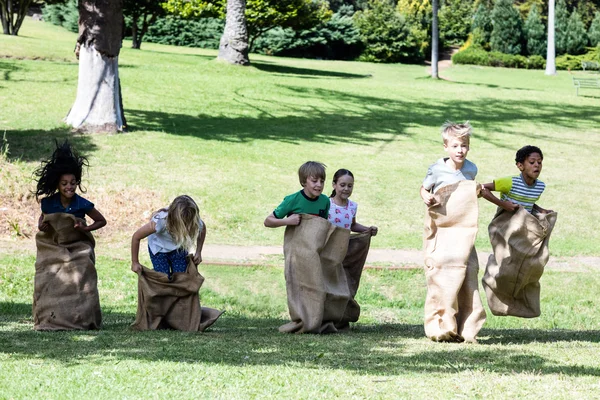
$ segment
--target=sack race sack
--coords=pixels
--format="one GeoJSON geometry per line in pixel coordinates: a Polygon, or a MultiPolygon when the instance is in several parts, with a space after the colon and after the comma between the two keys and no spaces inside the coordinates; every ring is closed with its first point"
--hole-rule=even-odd
{"type": "Polygon", "coordinates": [[[436,204],[428,208],[425,219],[424,245],[425,255],[425,271],[427,286],[427,293],[425,303],[425,319],[424,324],[426,336],[435,341],[474,341],[486,318],[478,290],[478,274],[479,266],[474,244],[477,231],[478,207],[478,186],[474,181],[466,180],[440,188],[435,194],[436,204]]]}
{"type": "Polygon", "coordinates": [[[39,231],[36,235],[37,256],[35,266],[33,308],[34,330],[88,330],[100,328],[102,319],[97,284],[97,273],[95,268],[94,239],[91,233],[74,229],[75,222],[86,223],[70,214],[62,213],[46,214],[43,221],[49,224],[49,230],[45,232],[39,231]]]}
{"type": "Polygon", "coordinates": [[[371,232],[362,232],[364,233],[351,234],[346,255],[342,263],[351,297],[346,308],[341,324],[338,328],[342,328],[350,322],[354,322],[358,321],[360,314],[360,306],[355,298],[360,282],[361,275],[368,255],[371,239],[371,232]]]}
{"type": "Polygon", "coordinates": [[[300,225],[294,226],[287,226],[284,237],[285,274],[288,306],[291,322],[280,327],[279,331],[285,333],[332,333],[338,331],[338,326],[342,325],[346,308],[351,298],[349,287],[342,263],[346,255],[351,231],[333,225],[327,219],[302,213],[300,225]]]}
{"type": "Polygon", "coordinates": [[[204,281],[204,277],[199,273],[193,261],[189,258],[186,272],[173,273],[171,280],[167,274],[155,271],[144,267],[138,275],[138,303],[136,319],[131,328],[138,330],[147,330],[170,329],[185,331],[203,331],[210,326],[220,317],[223,312],[218,310],[200,306],[199,295],[199,290],[204,281]]]}
{"type": "Polygon", "coordinates": [[[513,213],[508,212],[500,208],[489,225],[488,230],[493,252],[489,257],[482,283],[485,290],[490,309],[495,316],[513,316],[527,318],[537,317],[541,314],[540,305],[540,286],[539,281],[549,257],[548,242],[557,218],[557,213],[539,214],[533,215],[521,207],[513,213]]]}

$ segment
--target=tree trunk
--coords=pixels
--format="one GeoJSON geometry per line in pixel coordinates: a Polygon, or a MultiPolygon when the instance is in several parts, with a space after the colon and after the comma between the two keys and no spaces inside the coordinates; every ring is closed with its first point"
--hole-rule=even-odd
{"type": "Polygon", "coordinates": [[[32,0],[0,0],[0,19],[3,29],[3,34],[17,36],[23,21],[32,2],[32,0]]]}
{"type": "Polygon", "coordinates": [[[546,66],[545,75],[556,75],[555,50],[555,0],[548,0],[548,27],[547,50],[546,66]]]}
{"type": "Polygon", "coordinates": [[[118,71],[118,57],[122,42],[122,29],[123,23],[122,0],[81,0],[79,11],[79,36],[77,42],[76,54],[79,59],[79,73],[77,94],[75,102],[64,121],[78,132],[103,132],[114,133],[124,130],[124,119],[122,103],[120,96],[120,85],[118,71]]]}
{"type": "Polygon", "coordinates": [[[232,64],[243,65],[249,65],[250,63],[248,56],[248,34],[245,14],[246,0],[227,0],[226,22],[223,34],[220,41],[218,59],[223,60],[232,64]]]}
{"type": "Polygon", "coordinates": [[[439,79],[438,71],[439,47],[439,39],[438,20],[438,16],[439,0],[432,0],[432,43],[431,66],[431,76],[435,79],[439,79]]]}
{"type": "Polygon", "coordinates": [[[137,21],[134,19],[132,19],[132,27],[131,25],[132,31],[132,48],[135,49],[140,49],[140,44],[138,40],[138,34],[137,21]]]}

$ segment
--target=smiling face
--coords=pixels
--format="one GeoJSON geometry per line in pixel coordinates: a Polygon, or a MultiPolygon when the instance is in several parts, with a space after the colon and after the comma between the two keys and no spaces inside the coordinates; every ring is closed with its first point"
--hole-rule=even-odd
{"type": "Polygon", "coordinates": [[[345,204],[351,195],[353,191],[354,182],[354,178],[350,175],[343,175],[338,178],[336,182],[334,182],[332,186],[336,193],[335,199],[341,201],[341,203],[345,204]]]}
{"type": "Polygon", "coordinates": [[[539,176],[541,172],[542,168],[542,157],[539,153],[535,152],[528,155],[522,163],[517,162],[517,166],[522,173],[523,178],[528,185],[532,185],[539,176]]]}
{"type": "Polygon", "coordinates": [[[77,181],[75,175],[71,174],[65,174],[60,177],[58,185],[58,190],[60,194],[61,198],[61,202],[64,204],[69,204],[75,193],[77,186],[77,181]]]}
{"type": "Polygon", "coordinates": [[[452,164],[456,169],[460,169],[466,159],[469,148],[469,140],[464,138],[460,139],[455,137],[450,137],[444,145],[444,147],[447,153],[448,151],[450,164],[452,164]]]}
{"type": "Polygon", "coordinates": [[[324,179],[311,176],[309,176],[306,181],[304,185],[304,193],[310,198],[316,198],[321,195],[324,187],[324,179]]]}

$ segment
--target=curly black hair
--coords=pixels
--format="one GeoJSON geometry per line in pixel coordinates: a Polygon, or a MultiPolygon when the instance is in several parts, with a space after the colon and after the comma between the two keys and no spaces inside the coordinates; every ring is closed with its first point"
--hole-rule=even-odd
{"type": "Polygon", "coordinates": [[[42,161],[40,167],[34,171],[34,175],[37,179],[37,185],[35,195],[38,202],[41,195],[50,196],[57,192],[60,179],[62,175],[69,174],[74,175],[78,186],[81,192],[85,192],[81,185],[81,180],[84,166],[89,167],[87,158],[75,152],[67,139],[61,146],[55,139],[56,148],[50,158],[42,161]]]}
{"type": "Polygon", "coordinates": [[[540,148],[530,145],[528,145],[523,147],[517,151],[515,159],[516,163],[524,163],[525,159],[530,155],[534,153],[538,153],[543,161],[543,154],[540,148]]]}

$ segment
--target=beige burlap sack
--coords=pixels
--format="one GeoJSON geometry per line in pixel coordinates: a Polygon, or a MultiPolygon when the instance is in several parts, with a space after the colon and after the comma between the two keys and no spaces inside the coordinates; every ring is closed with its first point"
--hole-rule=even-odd
{"type": "Polygon", "coordinates": [[[486,318],[479,293],[477,276],[479,268],[474,242],[477,231],[478,205],[477,200],[478,186],[474,181],[466,180],[439,189],[435,194],[436,204],[428,208],[425,219],[424,245],[425,253],[425,271],[427,286],[427,293],[425,303],[425,335],[435,341],[474,341],[486,318]]]}
{"type": "Polygon", "coordinates": [[[138,330],[147,330],[170,329],[185,331],[203,331],[213,324],[224,312],[214,309],[200,306],[199,295],[199,290],[204,281],[203,277],[198,271],[196,266],[190,258],[186,272],[174,273],[170,281],[167,274],[155,271],[144,267],[138,275],[138,304],[135,322],[132,324],[132,328],[138,330]]]}
{"type": "Polygon", "coordinates": [[[557,218],[557,213],[542,214],[532,215],[521,207],[514,213],[499,209],[489,226],[488,230],[493,252],[489,257],[482,283],[485,290],[490,309],[495,316],[512,316],[528,318],[540,316],[540,286],[539,281],[549,257],[548,242],[557,218]]]}
{"type": "Polygon", "coordinates": [[[346,255],[351,231],[333,225],[327,220],[320,217],[303,214],[300,225],[286,227],[284,239],[285,275],[288,305],[291,322],[279,327],[280,332],[289,333],[328,333],[337,332],[337,328],[342,322],[347,305],[351,298],[350,292],[342,263],[346,255]]]}
{"type": "Polygon", "coordinates": [[[43,221],[48,223],[50,228],[46,233],[41,231],[36,234],[37,257],[35,267],[33,306],[34,330],[81,330],[100,329],[102,319],[97,284],[97,273],[95,268],[94,239],[91,233],[73,229],[77,221],[86,222],[72,215],[63,213],[46,214],[43,221]]]}
{"type": "Polygon", "coordinates": [[[368,255],[371,239],[371,232],[363,232],[365,233],[351,234],[346,255],[342,263],[346,277],[351,297],[344,314],[340,327],[350,322],[354,322],[358,321],[360,314],[360,306],[355,298],[360,282],[361,275],[368,255]]]}

